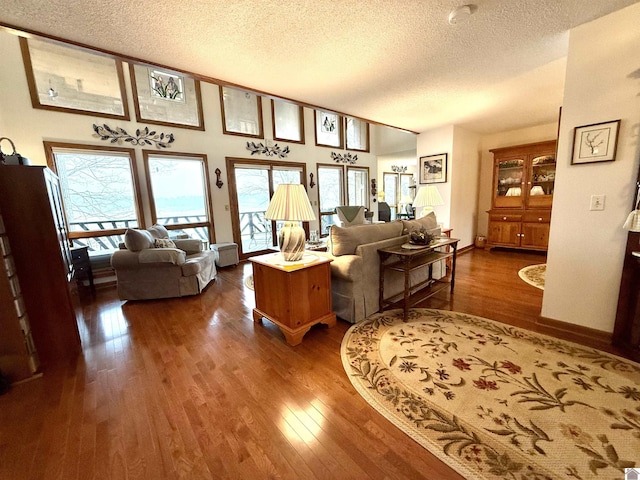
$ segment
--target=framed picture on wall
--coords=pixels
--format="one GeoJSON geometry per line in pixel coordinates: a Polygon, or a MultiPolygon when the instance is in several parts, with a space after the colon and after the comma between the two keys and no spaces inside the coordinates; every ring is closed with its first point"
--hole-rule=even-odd
{"type": "Polygon", "coordinates": [[[447,160],[448,156],[447,152],[442,154],[434,155],[420,157],[420,184],[446,183],[447,179],[447,160]]]}
{"type": "Polygon", "coordinates": [[[78,48],[38,39],[20,37],[19,41],[33,108],[104,117],[125,120],[130,120],[125,90],[122,62],[112,57],[78,48]]]}
{"type": "Polygon", "coordinates": [[[304,133],[304,116],[303,107],[292,103],[281,100],[272,99],[271,103],[273,134],[274,140],[279,140],[296,143],[305,144],[304,133]]]}
{"type": "Polygon", "coordinates": [[[578,164],[614,161],[616,153],[618,133],[620,120],[619,120],[583,126],[575,128],[572,158],[571,164],[578,164]]]}
{"type": "Polygon", "coordinates": [[[201,102],[200,83],[192,78],[178,73],[163,69],[135,64],[130,66],[131,83],[133,88],[136,117],[139,122],[144,122],[153,124],[175,126],[199,130],[204,130],[204,123],[201,102]]]}

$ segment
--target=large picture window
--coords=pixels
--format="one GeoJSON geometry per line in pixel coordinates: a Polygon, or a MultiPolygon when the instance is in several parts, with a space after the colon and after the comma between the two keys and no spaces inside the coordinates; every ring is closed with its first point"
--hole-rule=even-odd
{"type": "Polygon", "coordinates": [[[210,216],[211,206],[208,184],[207,164],[205,155],[174,153],[167,155],[144,150],[143,152],[146,174],[148,179],[152,219],[153,223],[164,224],[173,236],[187,235],[191,238],[198,238],[205,242],[210,242],[212,224],[210,216]]]}
{"type": "Polygon", "coordinates": [[[140,217],[139,189],[133,167],[134,150],[130,149],[111,147],[95,147],[91,146],[45,142],[45,147],[49,166],[59,177],[64,209],[70,237],[74,245],[88,246],[90,254],[117,249],[127,228],[137,228],[143,226],[140,217]]]}

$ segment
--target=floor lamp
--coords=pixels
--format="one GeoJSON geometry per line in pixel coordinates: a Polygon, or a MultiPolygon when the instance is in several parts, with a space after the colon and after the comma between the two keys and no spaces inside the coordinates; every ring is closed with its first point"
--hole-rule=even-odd
{"type": "Polygon", "coordinates": [[[432,211],[434,206],[440,206],[445,204],[437,188],[432,185],[427,185],[420,188],[412,205],[416,208],[416,218],[420,218],[426,215],[432,211]]]}
{"type": "Polygon", "coordinates": [[[298,222],[315,220],[316,218],[305,190],[303,184],[279,184],[265,213],[265,219],[286,221],[279,233],[279,241],[280,249],[285,261],[297,261],[302,258],[305,247],[305,232],[298,222]]]}

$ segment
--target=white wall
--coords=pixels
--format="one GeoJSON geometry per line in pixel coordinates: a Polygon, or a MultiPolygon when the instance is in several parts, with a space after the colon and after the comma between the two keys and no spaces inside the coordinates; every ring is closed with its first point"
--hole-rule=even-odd
{"type": "Polygon", "coordinates": [[[633,202],[635,182],[638,170],[640,110],[640,82],[637,77],[640,66],[640,3],[571,30],[558,153],[558,159],[545,289],[542,316],[609,332],[613,330],[627,234],[621,227],[633,202]],[[615,162],[575,165],[570,164],[574,127],[608,121],[622,119],[615,162]],[[606,194],[605,211],[588,211],[591,194],[606,194]]]}
{"type": "Polygon", "coordinates": [[[488,150],[492,149],[556,139],[559,125],[555,123],[548,124],[483,136],[481,140],[480,164],[478,204],[477,234],[486,236],[488,232],[488,214],[486,213],[491,207],[493,191],[493,154],[488,150]]]}
{"type": "Polygon", "coordinates": [[[451,194],[450,225],[455,228],[451,235],[460,239],[459,247],[469,246],[474,244],[477,222],[478,200],[479,187],[478,180],[480,168],[480,157],[479,153],[480,135],[456,126],[454,131],[450,170],[451,194]]]}
{"type": "MultiPolygon", "coordinates": [[[[111,145],[93,136],[92,124],[105,123],[112,127],[120,127],[130,132],[145,126],[144,121],[139,124],[135,121],[135,113],[129,75],[125,64],[125,79],[129,108],[133,121],[114,120],[91,116],[56,112],[32,108],[31,102],[17,36],[0,31],[0,57],[2,61],[0,72],[0,100],[1,110],[0,136],[10,137],[15,143],[20,153],[29,158],[36,164],[47,164],[42,142],[46,140],[94,145],[111,145]]],[[[246,147],[247,137],[223,135],[218,86],[202,82],[201,87],[205,128],[204,132],[174,127],[156,127],[159,132],[174,133],[176,140],[166,152],[177,152],[207,154],[211,180],[210,187],[212,194],[216,238],[218,242],[232,241],[231,220],[229,209],[228,184],[225,157],[254,158],[260,160],[272,159],[263,155],[252,155],[246,147]],[[215,187],[215,168],[222,170],[223,189],[215,187]]],[[[280,146],[289,145],[291,152],[285,161],[307,163],[307,184],[309,183],[308,174],[313,172],[317,180],[316,163],[334,163],[329,154],[336,149],[315,146],[313,109],[304,108],[306,144],[302,145],[277,142],[280,146]]],[[[375,153],[353,152],[358,154],[357,166],[368,166],[373,179],[376,173],[377,166],[375,153]]],[[[269,99],[262,98],[265,139],[273,139],[269,99]]],[[[140,147],[135,147],[143,197],[146,193],[146,184],[140,147]]],[[[313,206],[317,206],[317,187],[307,189],[313,206]]],[[[149,204],[145,201],[143,206],[147,222],[151,221],[149,204]]],[[[376,134],[379,130],[371,128],[371,145],[377,145],[376,134]]],[[[318,230],[318,222],[311,222],[310,228],[318,230]]],[[[399,136],[405,140],[413,135],[404,133],[399,136]]]]}
{"type": "MultiPolygon", "coordinates": [[[[456,225],[451,224],[451,168],[454,132],[454,128],[451,124],[440,128],[430,130],[419,134],[417,140],[417,148],[418,166],[420,157],[445,153],[448,155],[448,164],[447,183],[442,183],[434,184],[440,193],[445,205],[433,207],[438,221],[446,227],[456,228],[456,225]]],[[[418,188],[423,185],[419,185],[419,175],[418,178],[418,188]]],[[[454,231],[454,237],[458,232],[454,231]]],[[[459,243],[459,247],[464,246],[459,243]]]]}

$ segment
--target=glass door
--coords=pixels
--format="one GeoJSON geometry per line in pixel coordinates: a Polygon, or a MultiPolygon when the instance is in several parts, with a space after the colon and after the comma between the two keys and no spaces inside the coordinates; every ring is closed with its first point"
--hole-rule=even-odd
{"type": "Polygon", "coordinates": [[[501,160],[496,163],[497,174],[495,176],[496,181],[495,190],[495,207],[511,207],[515,208],[523,206],[523,178],[525,162],[523,158],[510,158],[501,160]]]}
{"type": "Polygon", "coordinates": [[[305,176],[305,164],[284,164],[276,162],[234,159],[227,159],[233,235],[234,242],[238,244],[240,258],[244,258],[278,249],[277,234],[282,222],[276,222],[266,219],[265,215],[270,199],[278,185],[284,183],[301,183],[305,176]]]}
{"type": "Polygon", "coordinates": [[[529,190],[528,195],[529,195],[527,203],[529,207],[551,207],[553,197],[554,189],[556,166],[556,162],[555,155],[544,155],[533,158],[531,164],[531,180],[528,184],[529,190]]]}

